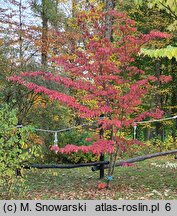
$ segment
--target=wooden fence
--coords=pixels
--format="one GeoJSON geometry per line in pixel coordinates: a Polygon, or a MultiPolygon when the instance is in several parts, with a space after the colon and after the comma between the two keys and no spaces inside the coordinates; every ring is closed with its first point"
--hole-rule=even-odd
{"type": "MultiPolygon", "coordinates": [[[[70,169],[84,167],[92,167],[92,171],[100,171],[100,175],[99,177],[100,179],[104,178],[104,170],[108,168],[109,166],[109,161],[104,161],[104,157],[100,157],[100,161],[98,162],[87,163],[73,164],[64,165],[56,164],[31,164],[27,166],[22,166],[22,168],[27,169],[33,168],[42,169],[70,169]]],[[[173,150],[164,152],[160,152],[152,154],[145,155],[132,158],[125,160],[121,160],[117,162],[116,162],[115,166],[122,166],[126,163],[133,163],[142,161],[153,158],[157,157],[164,156],[172,154],[177,154],[177,149],[173,150]]],[[[19,176],[21,175],[20,169],[17,169],[16,171],[16,175],[19,176]]],[[[177,159],[177,157],[174,158],[177,159]]]]}
{"type": "MultiPolygon", "coordinates": [[[[109,166],[109,161],[100,161],[98,162],[87,163],[73,164],[64,165],[56,164],[30,164],[26,166],[22,166],[22,168],[27,169],[33,168],[40,169],[69,169],[85,167],[97,167],[97,170],[100,170],[100,177],[99,177],[100,179],[104,178],[104,175],[105,165],[109,166]]],[[[19,176],[21,176],[20,168],[16,170],[16,175],[19,176]]]]}

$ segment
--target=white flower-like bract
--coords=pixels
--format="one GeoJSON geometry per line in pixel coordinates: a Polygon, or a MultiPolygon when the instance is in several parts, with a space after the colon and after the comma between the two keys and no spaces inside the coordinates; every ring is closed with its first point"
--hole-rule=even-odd
{"type": "Polygon", "coordinates": [[[156,167],[163,168],[177,169],[177,164],[176,163],[172,163],[168,161],[164,164],[151,163],[151,165],[156,167]]]}

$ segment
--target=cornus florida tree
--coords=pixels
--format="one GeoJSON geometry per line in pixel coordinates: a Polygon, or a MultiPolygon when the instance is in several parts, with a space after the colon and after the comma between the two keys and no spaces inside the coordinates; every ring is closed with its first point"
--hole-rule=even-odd
{"type": "MultiPolygon", "coordinates": [[[[77,146],[69,144],[63,148],[53,147],[52,150],[67,154],[74,152],[81,151],[85,153],[90,151],[95,154],[107,153],[110,154],[110,164],[108,176],[112,176],[114,171],[115,163],[118,158],[127,147],[133,144],[141,144],[137,141],[131,140],[127,140],[122,134],[137,121],[140,121],[147,117],[160,118],[163,112],[158,109],[141,112],[141,105],[153,82],[157,79],[152,76],[146,77],[144,71],[137,68],[134,64],[135,58],[138,54],[141,46],[150,40],[155,39],[164,39],[170,37],[170,34],[153,31],[145,35],[139,34],[134,26],[134,21],[128,18],[125,13],[119,13],[114,10],[107,12],[100,12],[92,10],[92,11],[80,13],[77,18],[78,28],[80,28],[80,37],[72,46],[68,46],[67,53],[59,53],[53,60],[61,70],[57,75],[47,72],[40,71],[32,72],[24,72],[19,76],[10,77],[9,80],[23,85],[37,93],[42,93],[47,95],[53,100],[57,100],[65,104],[75,110],[80,117],[98,121],[105,133],[99,136],[93,138],[93,144],[90,146],[77,146]],[[68,95],[38,84],[28,80],[32,80],[37,77],[41,79],[55,83],[61,84],[79,94],[68,95]],[[108,26],[105,25],[108,16],[110,16],[112,21],[112,39],[106,38],[106,33],[108,26]],[[104,114],[103,120],[98,117],[104,114]]],[[[171,78],[163,76],[160,82],[167,82],[171,78]]],[[[67,43],[64,47],[66,51],[67,43]]]]}

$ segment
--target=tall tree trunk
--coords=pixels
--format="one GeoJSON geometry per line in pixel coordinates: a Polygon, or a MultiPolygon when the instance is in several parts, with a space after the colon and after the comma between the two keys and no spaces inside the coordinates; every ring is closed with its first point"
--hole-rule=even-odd
{"type": "MultiPolygon", "coordinates": [[[[177,97],[176,82],[177,84],[176,76],[177,62],[174,57],[173,59],[172,57],[172,75],[173,83],[174,83],[172,87],[172,95],[171,99],[172,113],[173,117],[175,115],[177,115],[177,97]]],[[[174,121],[173,127],[172,130],[172,135],[174,142],[176,141],[177,137],[176,138],[177,124],[177,117],[174,121]]]]}
{"type": "MultiPolygon", "coordinates": [[[[160,76],[161,76],[160,63],[158,59],[156,60],[155,61],[155,76],[156,76],[158,80],[157,85],[158,91],[161,87],[160,76]]],[[[156,122],[156,135],[159,136],[162,141],[163,141],[163,126],[161,122],[156,122]]],[[[160,94],[158,92],[155,96],[155,100],[156,106],[161,109],[162,109],[162,98],[160,94]]]]}
{"type": "Polygon", "coordinates": [[[41,63],[43,67],[44,65],[44,69],[47,65],[47,61],[48,51],[48,21],[47,4],[47,0],[42,0],[42,15],[41,13],[42,17],[42,40],[41,51],[42,49],[41,54],[41,63]]]}
{"type": "MultiPolygon", "coordinates": [[[[107,15],[106,20],[106,28],[107,26],[105,33],[105,37],[112,41],[112,23],[113,25],[112,21],[112,17],[109,15],[107,15]]],[[[106,0],[106,10],[107,12],[114,9],[115,5],[115,0],[106,0]]]]}
{"type": "MultiPolygon", "coordinates": [[[[111,41],[113,40],[112,35],[112,28],[113,22],[112,18],[109,14],[106,16],[105,27],[106,25],[105,37],[109,39],[111,41]]],[[[114,171],[115,161],[117,157],[118,150],[117,149],[115,155],[111,154],[110,157],[110,162],[109,166],[108,175],[107,188],[109,188],[110,184],[110,179],[108,179],[113,177],[111,177],[114,171]]],[[[115,0],[105,0],[105,8],[106,12],[108,12],[114,9],[115,5],[115,0]]],[[[111,141],[112,140],[114,139],[113,134],[113,125],[112,127],[110,137],[111,141]]]]}
{"type": "Polygon", "coordinates": [[[22,30],[23,26],[22,25],[22,0],[20,0],[19,5],[19,54],[20,66],[21,68],[19,69],[23,70],[23,64],[24,66],[23,57],[23,45],[22,30]]]}

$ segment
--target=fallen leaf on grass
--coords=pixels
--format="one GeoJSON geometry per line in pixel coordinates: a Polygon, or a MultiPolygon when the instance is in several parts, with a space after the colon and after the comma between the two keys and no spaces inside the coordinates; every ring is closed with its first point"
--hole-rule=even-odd
{"type": "Polygon", "coordinates": [[[97,187],[99,190],[103,189],[107,187],[107,184],[105,183],[99,183],[97,187]]]}

